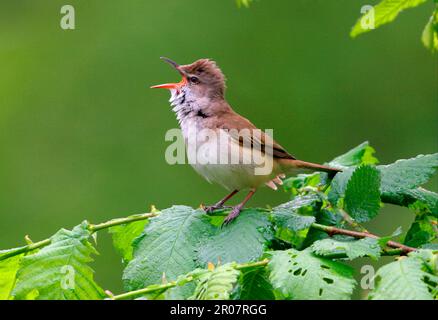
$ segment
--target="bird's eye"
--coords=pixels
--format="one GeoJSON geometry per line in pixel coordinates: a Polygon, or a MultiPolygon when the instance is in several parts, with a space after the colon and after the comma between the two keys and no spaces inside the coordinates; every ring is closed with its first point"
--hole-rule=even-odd
{"type": "Polygon", "coordinates": [[[200,82],[198,77],[194,76],[193,76],[189,78],[189,81],[194,84],[198,84],[200,82]]]}

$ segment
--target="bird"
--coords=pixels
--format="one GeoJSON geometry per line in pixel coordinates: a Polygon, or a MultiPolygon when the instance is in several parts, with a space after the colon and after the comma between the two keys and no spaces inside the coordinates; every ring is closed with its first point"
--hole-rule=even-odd
{"type": "Polygon", "coordinates": [[[169,101],[179,123],[184,140],[188,158],[194,160],[189,162],[195,170],[209,182],[218,184],[228,190],[229,194],[215,204],[204,207],[205,212],[212,213],[216,210],[227,208],[231,209],[228,215],[224,218],[223,225],[227,225],[237,218],[246,204],[253,196],[258,188],[265,185],[275,191],[287,174],[294,174],[318,171],[328,173],[331,178],[338,173],[340,169],[304,161],[298,160],[266,133],[259,129],[247,119],[236,112],[225,99],[226,83],[225,76],[215,61],[210,59],[200,59],[190,64],[181,65],[166,57],[160,58],[171,65],[183,77],[179,83],[168,83],[150,86],[154,89],[169,89],[171,96],[169,101]],[[225,207],[225,203],[240,191],[248,191],[242,202],[232,207],[225,207]],[[256,151],[261,155],[258,162],[247,155],[254,155],[256,151]],[[208,132],[208,134],[200,134],[200,132],[208,132]],[[229,161],[234,156],[234,161],[229,161]],[[226,138],[221,140],[217,137],[226,138]]]}

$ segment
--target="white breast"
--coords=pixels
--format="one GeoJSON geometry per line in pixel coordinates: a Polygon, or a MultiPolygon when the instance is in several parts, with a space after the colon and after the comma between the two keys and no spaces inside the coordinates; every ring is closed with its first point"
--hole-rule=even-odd
{"type": "MultiPolygon", "coordinates": [[[[173,92],[170,101],[177,116],[186,143],[187,155],[189,162],[196,171],[207,180],[212,183],[216,183],[229,190],[240,190],[250,188],[256,188],[275,177],[272,171],[261,175],[256,173],[255,169],[259,166],[253,163],[231,162],[232,152],[234,155],[234,159],[250,159],[252,155],[251,149],[243,148],[237,145],[234,139],[228,136],[220,135],[219,130],[213,131],[206,129],[204,125],[204,119],[196,116],[197,111],[203,107],[198,103],[209,102],[196,100],[196,104],[185,92],[173,92]],[[234,153],[239,152],[239,157],[234,153]]],[[[271,158],[265,158],[265,164],[272,169],[273,163],[271,158]]]]}

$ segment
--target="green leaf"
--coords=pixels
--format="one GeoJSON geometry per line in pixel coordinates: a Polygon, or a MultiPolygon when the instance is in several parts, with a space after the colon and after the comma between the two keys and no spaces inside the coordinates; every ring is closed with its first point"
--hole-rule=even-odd
{"type": "Polygon", "coordinates": [[[421,215],[418,215],[408,231],[405,238],[404,243],[405,244],[412,247],[419,247],[425,244],[429,243],[433,241],[437,238],[437,234],[434,225],[436,226],[438,223],[438,219],[434,217],[425,214],[421,215]]]}
{"type": "Polygon", "coordinates": [[[399,160],[389,165],[383,165],[377,167],[381,174],[381,188],[382,196],[389,197],[397,196],[399,194],[414,189],[427,182],[433,175],[438,167],[438,153],[425,155],[420,155],[414,158],[399,160]]]}
{"type": "Polygon", "coordinates": [[[260,211],[253,209],[247,209],[242,212],[238,218],[224,228],[217,227],[211,236],[203,241],[198,250],[198,262],[201,267],[205,267],[210,262],[216,263],[219,261],[222,263],[234,262],[241,263],[258,260],[263,253],[269,242],[272,238],[273,234],[269,220],[266,212],[260,211]]]}
{"type": "Polygon", "coordinates": [[[280,292],[286,299],[300,300],[333,299],[350,299],[352,293],[356,282],[353,278],[353,272],[352,268],[343,264],[315,256],[310,250],[299,251],[292,249],[284,251],[275,251],[270,253],[272,257],[268,265],[270,272],[270,280],[274,288],[280,292]]]}
{"type": "Polygon", "coordinates": [[[302,188],[307,187],[315,187],[322,184],[322,173],[318,172],[315,172],[311,174],[299,174],[296,176],[290,177],[284,180],[283,181],[283,188],[286,192],[290,192],[294,195],[298,195],[302,189],[302,188]]]}
{"type": "Polygon", "coordinates": [[[341,241],[330,238],[331,239],[326,239],[317,241],[311,246],[311,250],[316,254],[322,256],[330,256],[338,254],[346,254],[349,260],[355,259],[359,257],[363,257],[367,256],[372,258],[376,260],[380,257],[381,248],[377,240],[372,238],[365,238],[358,240],[341,241]]]}
{"type": "Polygon", "coordinates": [[[380,208],[380,176],[379,172],[376,168],[366,165],[362,165],[355,170],[348,182],[345,192],[345,200],[344,198],[345,209],[356,222],[365,222],[370,220],[376,216],[380,208]]]}
{"type": "Polygon", "coordinates": [[[108,229],[109,232],[112,236],[114,246],[117,251],[122,257],[123,262],[127,263],[132,260],[133,256],[133,249],[132,244],[133,240],[139,236],[143,231],[145,227],[149,220],[141,220],[126,224],[114,226],[108,229]]]}
{"type": "Polygon", "coordinates": [[[198,277],[197,281],[198,283],[195,290],[193,295],[188,299],[201,300],[229,300],[232,291],[238,279],[240,272],[235,269],[235,263],[230,263],[218,267],[213,270],[209,270],[198,277]]]}
{"type": "Polygon", "coordinates": [[[387,245],[387,242],[396,237],[402,234],[402,228],[399,226],[391,235],[387,236],[385,236],[381,237],[377,240],[380,246],[383,247],[387,245]]]}
{"type": "Polygon", "coordinates": [[[367,164],[372,165],[378,163],[378,159],[373,156],[375,150],[370,146],[368,141],[366,141],[342,155],[337,157],[328,163],[330,165],[336,167],[347,167],[358,166],[363,164],[367,164]]]}
{"type": "Polygon", "coordinates": [[[362,27],[362,18],[367,20],[371,18],[372,11],[369,11],[362,16],[357,22],[353,28],[350,34],[351,37],[355,37],[361,34],[372,30],[395,20],[399,13],[406,9],[410,8],[415,7],[427,1],[425,0],[383,0],[374,7],[374,27],[371,29],[362,27]]]}
{"type": "Polygon", "coordinates": [[[438,194],[430,191],[420,187],[415,189],[394,193],[387,193],[382,195],[382,201],[393,204],[413,208],[418,207],[422,207],[423,211],[425,211],[437,217],[438,217],[438,194]]]}
{"type": "Polygon", "coordinates": [[[237,5],[239,8],[243,6],[248,8],[253,1],[254,0],[236,0],[237,5]]]}
{"type": "Polygon", "coordinates": [[[266,268],[262,267],[255,267],[253,268],[248,268],[241,270],[241,274],[239,280],[239,288],[237,298],[240,300],[275,300],[275,297],[271,283],[269,281],[269,275],[266,268]]]}
{"type": "Polygon", "coordinates": [[[434,52],[438,51],[438,4],[437,6],[425,27],[422,34],[422,41],[426,48],[427,48],[433,52],[434,52]]]}
{"type": "Polygon", "coordinates": [[[272,212],[272,217],[277,227],[289,229],[293,231],[299,231],[304,229],[308,229],[315,220],[314,214],[319,208],[321,204],[320,198],[314,194],[309,195],[295,197],[293,200],[281,205],[274,208],[272,212]]]}
{"type": "Polygon", "coordinates": [[[301,247],[309,231],[310,226],[316,221],[314,216],[318,211],[321,205],[321,201],[318,195],[314,194],[308,194],[310,195],[297,196],[291,201],[276,207],[273,209],[271,217],[275,225],[276,233],[276,237],[293,245],[298,248],[301,247]]]}
{"type": "Polygon", "coordinates": [[[412,257],[401,257],[396,261],[388,264],[380,268],[377,272],[374,278],[374,288],[369,294],[368,298],[374,300],[430,300],[434,298],[428,290],[428,286],[424,281],[425,278],[429,276],[428,273],[422,270],[422,264],[420,260],[412,257]]]}
{"type": "MultiPolygon", "coordinates": [[[[167,279],[171,280],[175,279],[180,275],[185,274],[197,268],[196,261],[198,247],[205,242],[209,235],[211,235],[214,229],[209,221],[209,217],[201,210],[195,210],[189,207],[183,206],[174,206],[170,208],[162,211],[158,217],[151,218],[143,233],[133,242],[134,252],[134,257],[128,264],[124,271],[123,276],[124,285],[127,291],[139,289],[155,283],[160,283],[164,274],[167,279]]],[[[173,298],[186,298],[191,294],[193,287],[189,284],[183,287],[172,290],[173,298]]]]}
{"type": "MultiPolygon", "coordinates": [[[[16,274],[19,268],[20,262],[23,256],[23,254],[15,256],[0,261],[0,300],[5,300],[9,299],[12,290],[15,284],[16,278],[16,274]]],[[[7,251],[0,251],[0,255],[5,252],[7,251]]]]}
{"type": "Polygon", "coordinates": [[[17,280],[16,285],[12,293],[15,299],[28,299],[32,298],[46,300],[93,300],[103,298],[104,294],[102,289],[93,281],[93,271],[88,264],[93,261],[90,255],[98,253],[88,240],[91,234],[87,227],[89,223],[85,222],[77,226],[71,231],[62,229],[51,237],[51,243],[34,254],[23,257],[20,268],[17,273],[17,280]]]}
{"type": "Polygon", "coordinates": [[[355,169],[356,168],[348,168],[343,170],[343,172],[337,174],[332,181],[330,186],[330,190],[328,194],[328,199],[334,206],[338,206],[338,203],[344,196],[347,185],[355,169]]]}

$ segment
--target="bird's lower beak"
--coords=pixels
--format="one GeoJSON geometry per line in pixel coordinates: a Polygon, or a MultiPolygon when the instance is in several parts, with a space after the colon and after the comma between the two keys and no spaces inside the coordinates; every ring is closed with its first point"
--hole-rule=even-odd
{"type": "Polygon", "coordinates": [[[170,58],[161,57],[162,60],[168,63],[173,67],[183,76],[182,80],[178,83],[170,83],[152,86],[151,88],[155,89],[157,88],[173,90],[177,90],[179,91],[183,86],[187,84],[187,81],[185,73],[181,70],[180,66],[175,62],[169,59],[170,58]]]}
{"type": "Polygon", "coordinates": [[[163,84],[152,86],[150,87],[153,89],[161,88],[162,89],[176,90],[180,90],[187,82],[186,78],[184,76],[183,79],[178,83],[171,83],[163,84]]]}

